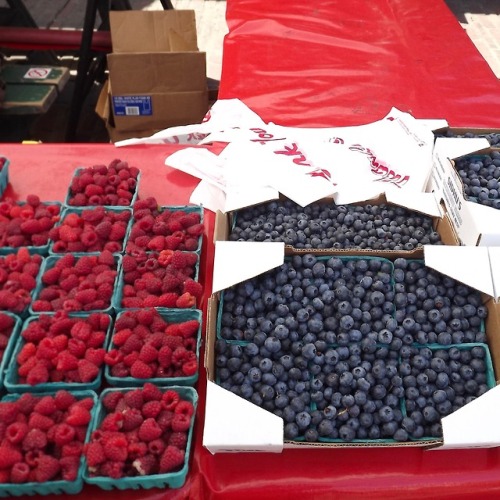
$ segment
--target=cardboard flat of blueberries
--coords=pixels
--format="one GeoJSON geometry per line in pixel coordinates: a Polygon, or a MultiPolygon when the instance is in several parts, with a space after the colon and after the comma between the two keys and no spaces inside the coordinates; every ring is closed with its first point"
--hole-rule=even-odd
{"type": "MultiPolygon", "coordinates": [[[[79,494],[82,491],[84,484],[83,476],[85,464],[83,454],[80,460],[80,465],[76,481],[56,480],[42,483],[36,482],[30,482],[21,484],[5,483],[0,484],[0,497],[31,495],[79,494]]],[[[84,442],[88,442],[91,431],[91,424],[97,413],[98,407],[98,398],[95,392],[82,390],[71,393],[78,399],[82,399],[90,396],[94,401],[94,405],[91,411],[92,419],[88,427],[84,442]]],[[[1,401],[16,401],[22,394],[10,394],[3,397],[1,401]]],[[[41,396],[49,395],[53,396],[56,392],[46,392],[38,394],[41,396]]]]}
{"type": "MultiPolygon", "coordinates": [[[[227,444],[210,448],[215,445],[210,440],[210,446],[206,445],[213,454],[219,451],[279,451],[283,448],[298,448],[305,447],[309,448],[342,447],[350,448],[357,447],[418,447],[435,448],[443,445],[443,438],[425,437],[421,439],[415,439],[404,442],[398,442],[391,440],[372,440],[348,442],[332,440],[328,442],[306,442],[302,440],[298,441],[283,441],[280,449],[273,448],[274,445],[256,445],[256,448],[248,447],[236,449],[227,444]]],[[[495,386],[496,375],[500,369],[500,337],[496,334],[500,329],[500,303],[496,302],[494,298],[483,294],[483,303],[488,310],[488,316],[484,324],[487,338],[487,344],[480,344],[486,349],[487,383],[490,388],[495,386]]],[[[224,292],[215,292],[208,301],[207,314],[207,335],[205,355],[205,365],[209,384],[217,381],[215,365],[215,343],[218,337],[218,320],[219,302],[224,292]]],[[[234,399],[234,403],[242,399],[221,388],[219,389],[230,395],[224,400],[226,404],[230,404],[234,399]]],[[[417,347],[425,347],[447,349],[452,346],[414,344],[417,347]]],[[[309,252],[318,256],[328,254],[332,256],[339,256],[337,252],[309,252]]],[[[468,349],[478,344],[458,344],[459,349],[468,349]]],[[[408,258],[403,252],[396,256],[408,258]]],[[[210,403],[207,398],[207,415],[210,403]]],[[[209,436],[213,440],[213,433],[209,436]]]]}
{"type": "MultiPolygon", "coordinates": [[[[6,368],[4,379],[4,385],[8,392],[13,393],[23,393],[27,392],[34,393],[41,393],[49,391],[56,391],[62,389],[70,391],[77,391],[90,390],[97,391],[101,385],[102,380],[103,366],[95,380],[87,383],[53,382],[49,382],[33,386],[27,383],[19,383],[17,357],[25,343],[25,341],[22,336],[22,332],[27,328],[30,323],[37,320],[41,315],[31,316],[20,325],[17,337],[11,351],[10,362],[6,368]]],[[[103,347],[105,350],[109,343],[113,325],[112,317],[110,315],[110,324],[107,331],[103,347]]],[[[88,317],[90,313],[70,313],[69,317],[84,318],[88,317]]],[[[44,314],[52,315],[55,313],[45,313],[44,314]]]]}
{"type": "MultiPolygon", "coordinates": [[[[179,377],[139,379],[132,377],[116,377],[111,374],[111,370],[109,366],[105,366],[104,371],[106,380],[111,386],[118,387],[142,387],[144,383],[148,382],[163,386],[194,386],[198,379],[200,362],[199,352],[201,344],[202,312],[196,309],[177,309],[179,310],[170,309],[156,308],[163,319],[170,323],[179,323],[191,320],[198,320],[200,324],[196,337],[196,356],[198,363],[198,371],[192,376],[179,377]]],[[[108,350],[114,347],[111,334],[108,346],[108,350]]],[[[132,311],[132,308],[118,313],[117,319],[127,311],[132,311]]]]}
{"type": "MultiPolygon", "coordinates": [[[[194,412],[191,424],[188,433],[188,438],[186,447],[184,464],[180,470],[175,472],[145,476],[127,477],[117,479],[101,476],[94,477],[89,475],[85,462],[84,466],[83,479],[86,483],[94,485],[102,489],[107,490],[117,489],[122,490],[131,489],[170,488],[178,488],[182,487],[186,479],[189,469],[190,454],[193,431],[198,399],[198,394],[194,388],[183,386],[173,386],[169,387],[159,388],[164,392],[168,390],[174,390],[180,395],[181,399],[189,401],[193,404],[194,412]]],[[[137,388],[134,387],[128,388],[115,388],[105,389],[101,394],[99,398],[98,410],[95,414],[90,424],[91,433],[98,428],[107,413],[101,402],[105,396],[111,392],[120,392],[124,393],[137,388]]]]}
{"type": "MultiPolygon", "coordinates": [[[[134,204],[138,197],[139,185],[141,174],[139,171],[136,180],[136,185],[134,190],[132,199],[128,205],[102,205],[106,208],[114,207],[115,208],[125,208],[130,207],[134,204]]],[[[72,197],[71,186],[71,180],[69,185],[67,193],[64,201],[64,205],[73,208],[88,208],[93,206],[89,205],[84,207],[79,207],[75,205],[70,205],[69,201],[72,197]]],[[[81,175],[88,167],[80,167],[75,170],[73,177],[77,177],[81,175]]]]}
{"type": "MultiPolygon", "coordinates": [[[[112,212],[116,213],[129,212],[130,216],[129,220],[127,224],[127,228],[125,236],[122,243],[122,247],[119,252],[115,252],[117,255],[125,251],[125,247],[130,231],[132,224],[132,211],[131,207],[107,206],[105,208],[106,212],[112,212]]],[[[60,220],[57,225],[58,226],[62,225],[67,215],[74,213],[81,216],[82,212],[86,210],[92,210],[93,207],[64,207],[61,214],[60,220]]],[[[64,253],[70,253],[68,252],[54,252],[53,249],[55,241],[50,240],[48,250],[48,254],[51,256],[60,256],[64,253]]],[[[100,252],[79,252],[87,255],[92,254],[96,255],[100,252]]]]}
{"type": "MultiPolygon", "coordinates": [[[[296,248],[290,245],[285,245],[285,249],[286,255],[300,254],[309,253],[330,255],[371,256],[390,258],[404,257],[410,259],[417,259],[423,257],[423,247],[418,247],[413,250],[379,250],[355,248],[339,249],[330,248],[326,249],[304,249],[296,248]]],[[[214,242],[221,241],[228,241],[231,230],[234,225],[237,212],[225,213],[217,212],[214,231],[214,242]]],[[[442,243],[446,245],[459,245],[459,239],[447,214],[444,214],[442,218],[433,217],[434,229],[439,233],[442,243]]],[[[380,196],[375,199],[353,204],[359,206],[370,204],[375,205],[385,204],[390,205],[384,196],[380,196]]],[[[317,203],[331,204],[335,202],[331,199],[323,199],[317,203]]]]}
{"type": "MultiPolygon", "coordinates": [[[[43,262],[37,278],[37,284],[32,296],[33,297],[32,302],[38,298],[41,291],[44,287],[42,279],[44,273],[55,266],[58,260],[62,258],[64,254],[55,255],[46,257],[43,262]]],[[[120,275],[122,255],[117,254],[113,254],[115,262],[115,269],[117,272],[114,285],[114,292],[108,307],[102,310],[82,311],[73,311],[83,313],[100,312],[110,314],[114,313],[116,302],[117,288],[118,279],[120,275]]],[[[28,309],[30,315],[36,315],[40,313],[33,310],[31,303],[28,309]]],[[[77,259],[91,254],[83,253],[75,253],[73,254],[77,259]]],[[[95,253],[94,255],[99,255],[99,253],[95,253]]]]}

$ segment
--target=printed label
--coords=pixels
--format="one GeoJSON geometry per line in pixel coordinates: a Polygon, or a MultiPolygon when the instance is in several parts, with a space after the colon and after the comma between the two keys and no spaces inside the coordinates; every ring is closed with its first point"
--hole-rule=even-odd
{"type": "Polygon", "coordinates": [[[37,67],[35,68],[30,68],[23,77],[25,79],[46,79],[49,75],[51,71],[51,68],[43,68],[37,67]]]}
{"type": "Polygon", "coordinates": [[[151,96],[113,96],[113,108],[115,116],[147,116],[152,115],[152,107],[151,96]]]}

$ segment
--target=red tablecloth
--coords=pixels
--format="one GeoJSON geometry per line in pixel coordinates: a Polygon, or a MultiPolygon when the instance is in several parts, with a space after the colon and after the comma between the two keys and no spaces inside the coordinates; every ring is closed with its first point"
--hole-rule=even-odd
{"type": "Polygon", "coordinates": [[[327,0],[305,1],[227,0],[227,16],[229,32],[225,39],[223,64],[219,98],[240,98],[266,121],[292,126],[337,126],[362,124],[382,118],[394,106],[419,118],[446,118],[452,126],[479,126],[500,128],[500,83],[450,11],[443,0],[327,0]]]}

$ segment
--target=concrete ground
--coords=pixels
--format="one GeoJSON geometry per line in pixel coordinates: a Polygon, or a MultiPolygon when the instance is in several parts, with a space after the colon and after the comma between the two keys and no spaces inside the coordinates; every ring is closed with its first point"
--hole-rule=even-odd
{"type": "MultiPolygon", "coordinates": [[[[500,0],[444,0],[487,62],[496,76],[500,79],[500,0]]],[[[45,115],[26,117],[0,117],[0,142],[17,142],[25,139],[40,140],[44,142],[63,142],[67,111],[71,98],[72,80],[45,115]]],[[[207,77],[216,81],[220,79],[221,72],[223,40],[227,30],[225,19],[226,2],[217,0],[171,0],[176,9],[193,9],[196,14],[199,49],[207,53],[207,77]]],[[[23,0],[39,27],[77,29],[82,27],[85,2],[80,0],[52,0],[48,3],[37,0],[23,0]]],[[[95,114],[94,110],[100,86],[96,84],[85,101],[82,111],[77,140],[81,142],[107,142],[109,138],[102,122],[95,114]]],[[[160,0],[129,0],[134,9],[153,10],[162,10],[160,0]]],[[[74,69],[76,65],[74,56],[66,59],[62,63],[74,69]]],[[[0,0],[0,7],[6,6],[6,0],[0,0]]]]}

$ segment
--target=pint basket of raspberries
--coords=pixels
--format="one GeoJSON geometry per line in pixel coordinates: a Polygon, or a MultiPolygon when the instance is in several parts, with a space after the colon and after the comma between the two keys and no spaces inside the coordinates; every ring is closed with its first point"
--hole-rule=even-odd
{"type": "Polygon", "coordinates": [[[7,187],[9,180],[9,161],[6,157],[0,156],[0,197],[2,196],[4,192],[7,187]]]}
{"type": "Polygon", "coordinates": [[[7,364],[10,362],[11,355],[21,327],[21,320],[17,315],[6,312],[0,312],[0,387],[3,387],[3,381],[7,364]]]}
{"type": "Polygon", "coordinates": [[[100,313],[83,314],[59,312],[55,314],[45,314],[30,317],[24,322],[12,352],[11,361],[5,375],[4,385],[8,391],[13,393],[54,391],[59,389],[72,390],[97,390],[101,384],[104,358],[112,327],[112,319],[108,314],[100,313]]]}
{"type": "Polygon", "coordinates": [[[117,316],[108,350],[104,358],[106,380],[111,386],[126,387],[142,386],[146,381],[164,386],[171,385],[194,385],[198,379],[199,363],[199,350],[201,342],[201,310],[157,310],[150,308],[121,312],[117,316]]]}
{"type": "Polygon", "coordinates": [[[199,206],[159,206],[154,196],[135,201],[133,208],[133,223],[126,247],[128,253],[139,249],[148,251],[177,250],[201,253],[204,228],[203,221],[203,209],[199,206]]]}
{"type": "Polygon", "coordinates": [[[3,255],[16,252],[20,247],[26,247],[32,253],[47,255],[49,250],[49,233],[59,220],[62,205],[58,202],[43,201],[36,195],[32,194],[27,196],[26,201],[18,201],[8,198],[0,201],[0,254],[3,255]]]}
{"type": "Polygon", "coordinates": [[[32,315],[48,312],[64,311],[69,312],[100,312],[111,313],[113,309],[116,283],[121,262],[121,255],[111,253],[108,249],[96,254],[68,253],[61,256],[49,256],[44,261],[29,310],[32,315]]]}
{"type": "Polygon", "coordinates": [[[106,206],[116,206],[129,207],[133,205],[138,195],[138,185],[140,178],[140,172],[137,167],[129,166],[128,162],[117,159],[109,163],[109,165],[96,165],[89,167],[83,167],[76,169],[72,178],[65,201],[65,205],[73,207],[106,206]]]}
{"type": "Polygon", "coordinates": [[[130,309],[149,307],[186,309],[200,307],[202,298],[203,289],[198,280],[199,268],[199,255],[193,252],[174,251],[166,249],[159,252],[148,252],[141,250],[123,256],[122,263],[115,298],[115,307],[118,311],[130,309]]]}
{"type": "Polygon", "coordinates": [[[50,238],[49,255],[59,255],[63,253],[93,253],[107,250],[113,253],[120,253],[124,251],[126,238],[129,232],[132,221],[132,212],[129,208],[96,206],[89,208],[73,208],[69,207],[63,210],[60,222],[49,232],[50,238]]]}
{"type": "Polygon", "coordinates": [[[105,389],[99,399],[99,409],[93,421],[90,441],[85,447],[86,466],[84,472],[84,481],[106,490],[119,489],[180,488],[184,483],[187,475],[194,422],[198,396],[195,390],[189,387],[160,387],[151,383],[145,383],[142,388],[105,389]]]}
{"type": "Polygon", "coordinates": [[[92,391],[82,391],[70,392],[61,390],[56,392],[36,394],[9,394],[0,401],[0,417],[3,424],[2,439],[0,446],[0,497],[28,495],[71,494],[78,494],[83,489],[84,445],[90,436],[90,424],[97,410],[97,395],[92,391]]]}

